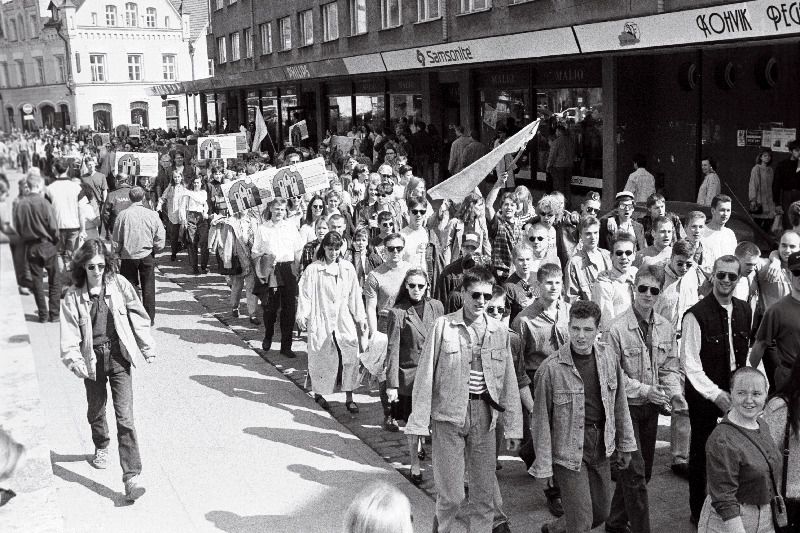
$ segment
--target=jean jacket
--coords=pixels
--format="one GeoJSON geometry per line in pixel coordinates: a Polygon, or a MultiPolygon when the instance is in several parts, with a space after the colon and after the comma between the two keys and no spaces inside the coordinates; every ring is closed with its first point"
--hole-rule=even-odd
{"type": "MultiPolygon", "coordinates": [[[[137,294],[135,288],[123,276],[111,274],[105,288],[105,302],[113,316],[115,328],[120,341],[120,348],[133,365],[133,354],[141,355],[148,360],[155,357],[155,345],[150,329],[151,320],[137,294]]],[[[93,347],[92,321],[90,316],[91,302],[87,285],[81,287],[71,286],[61,303],[60,322],[61,361],[69,368],[76,362],[84,360],[90,379],[96,380],[96,359],[93,347]]]]}
{"type": "MultiPolygon", "coordinates": [[[[405,429],[407,435],[427,436],[431,419],[463,426],[466,420],[469,400],[470,363],[472,355],[470,334],[464,321],[463,309],[436,319],[423,347],[413,388],[412,399],[413,409],[405,429]]],[[[480,353],[487,389],[492,399],[506,409],[503,415],[506,438],[520,439],[523,435],[521,403],[512,354],[511,343],[508,328],[501,322],[487,317],[486,336],[480,353]]],[[[492,429],[500,412],[492,410],[492,429]]]]}
{"type": "MultiPolygon", "coordinates": [[[[552,465],[556,464],[573,471],[580,471],[583,457],[585,409],[584,386],[571,354],[571,343],[565,343],[558,352],[544,361],[535,375],[535,399],[532,417],[532,430],[536,455],[531,471],[536,478],[545,478],[553,475],[552,465]]],[[[624,387],[624,376],[620,364],[602,344],[596,343],[593,350],[596,356],[601,395],[605,413],[604,438],[607,458],[616,450],[622,452],[634,452],[637,448],[624,387]]]]}

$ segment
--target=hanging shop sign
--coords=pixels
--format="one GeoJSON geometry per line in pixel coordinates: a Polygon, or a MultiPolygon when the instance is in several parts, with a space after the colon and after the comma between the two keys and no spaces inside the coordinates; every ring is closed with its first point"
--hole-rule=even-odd
{"type": "Polygon", "coordinates": [[[574,30],[582,52],[586,53],[671,46],[711,42],[760,38],[779,37],[800,34],[800,1],[783,2],[774,0],[757,0],[755,1],[720,5],[697,9],[667,13],[643,17],[575,26],[574,30]]]}
{"type": "Polygon", "coordinates": [[[574,54],[580,53],[570,26],[565,27],[501,36],[456,42],[440,45],[399,50],[381,53],[387,71],[414,69],[436,68],[486,62],[574,54]]]}

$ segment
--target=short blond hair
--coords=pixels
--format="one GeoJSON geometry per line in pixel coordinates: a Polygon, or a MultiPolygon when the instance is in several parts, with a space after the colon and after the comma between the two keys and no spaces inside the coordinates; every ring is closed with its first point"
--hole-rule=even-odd
{"type": "Polygon", "coordinates": [[[345,514],[343,533],[413,533],[410,502],[407,497],[395,487],[384,482],[372,485],[361,491],[350,505],[345,514]]]}

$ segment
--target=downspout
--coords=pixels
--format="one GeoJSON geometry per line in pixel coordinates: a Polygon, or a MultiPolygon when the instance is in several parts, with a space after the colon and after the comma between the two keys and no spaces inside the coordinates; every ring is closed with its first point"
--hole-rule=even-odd
{"type": "Polygon", "coordinates": [[[72,69],[71,64],[72,60],[71,55],[71,48],[68,40],[61,32],[63,25],[63,20],[56,28],[56,32],[57,34],[65,44],[66,64],[67,72],[67,76],[66,85],[70,95],[74,95],[72,69]]]}
{"type": "Polygon", "coordinates": [[[449,29],[448,6],[448,0],[441,1],[442,30],[442,41],[446,43],[449,39],[449,29]]]}
{"type": "MultiPolygon", "coordinates": [[[[192,81],[195,81],[195,69],[194,58],[195,48],[190,35],[190,39],[188,45],[188,49],[190,57],[191,75],[192,81]]],[[[197,111],[196,100],[197,96],[193,94],[192,99],[192,106],[194,118],[194,130],[197,130],[197,111]]],[[[187,111],[189,107],[188,96],[188,92],[186,93],[187,101],[187,111]]]]}

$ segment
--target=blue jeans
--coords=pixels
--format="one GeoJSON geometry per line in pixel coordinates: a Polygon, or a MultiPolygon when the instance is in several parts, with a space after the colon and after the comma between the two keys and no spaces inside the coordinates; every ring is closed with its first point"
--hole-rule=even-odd
{"type": "Polygon", "coordinates": [[[658,409],[653,403],[642,405],[630,405],[629,408],[638,450],[632,453],[630,465],[627,469],[617,471],[617,482],[611,505],[611,511],[605,529],[610,532],[623,531],[629,521],[631,531],[639,533],[650,533],[649,503],[647,485],[651,477],[658,427],[658,409]]]}
{"type": "Polygon", "coordinates": [[[87,417],[91,427],[92,439],[95,447],[104,449],[109,446],[110,440],[106,418],[107,391],[106,380],[110,383],[117,427],[120,462],[123,472],[123,482],[141,473],[141,462],[133,415],[133,401],[131,367],[124,368],[116,364],[112,364],[111,372],[106,372],[103,361],[106,354],[104,350],[119,349],[118,345],[95,346],[95,353],[97,357],[97,380],[84,379],[88,404],[87,417]]]}
{"type": "Polygon", "coordinates": [[[574,471],[557,464],[553,464],[554,475],[559,484],[565,515],[550,524],[549,531],[553,533],[587,533],[605,521],[610,513],[611,491],[610,460],[605,454],[604,431],[602,426],[597,427],[586,425],[584,432],[584,446],[582,462],[579,471],[574,471]]]}

